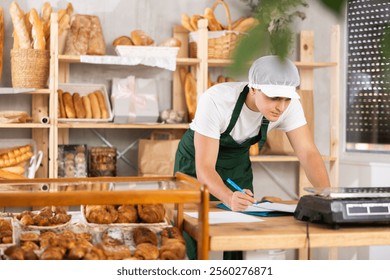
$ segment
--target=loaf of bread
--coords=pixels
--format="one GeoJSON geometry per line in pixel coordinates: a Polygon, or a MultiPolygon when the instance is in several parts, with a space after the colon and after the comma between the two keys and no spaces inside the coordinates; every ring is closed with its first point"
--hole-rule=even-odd
{"type": "Polygon", "coordinates": [[[33,48],[35,49],[44,50],[46,47],[45,37],[43,25],[41,20],[36,9],[32,8],[30,11],[29,16],[29,21],[31,24],[31,33],[33,44],[33,48]]]}
{"type": "Polygon", "coordinates": [[[86,118],[86,113],[84,105],[79,93],[75,92],[72,96],[74,106],[77,119],[78,118],[86,118]]]}
{"type": "Polygon", "coordinates": [[[72,22],[69,34],[68,34],[65,46],[64,54],[69,55],[86,55],[88,50],[88,46],[91,32],[91,22],[88,16],[84,15],[76,15],[72,22]]]}
{"type": "Polygon", "coordinates": [[[190,17],[186,14],[182,14],[181,18],[181,22],[182,26],[190,32],[192,32],[196,30],[197,29],[194,29],[191,25],[190,21],[190,17]]]}
{"type": "Polygon", "coordinates": [[[105,55],[106,53],[106,48],[102,29],[99,18],[96,16],[89,16],[91,24],[91,31],[89,40],[88,45],[87,54],[90,55],[105,55]]]}
{"type": "Polygon", "coordinates": [[[94,92],[93,92],[89,94],[88,95],[90,102],[91,106],[92,118],[96,119],[100,119],[101,117],[101,113],[98,98],[94,92]]]}
{"type": "Polygon", "coordinates": [[[188,111],[188,114],[190,121],[194,118],[196,109],[197,101],[197,94],[196,81],[194,75],[190,72],[188,72],[185,77],[185,82],[184,86],[185,98],[188,111]]]}
{"type": "Polygon", "coordinates": [[[68,92],[64,92],[62,96],[63,104],[64,102],[64,107],[67,119],[68,118],[76,118],[76,114],[74,106],[73,101],[72,95],[68,92]]]}
{"type": "Polygon", "coordinates": [[[102,91],[98,90],[97,90],[94,92],[98,100],[100,112],[101,114],[101,118],[106,119],[109,117],[108,114],[108,112],[105,100],[102,91]]]}
{"type": "Polygon", "coordinates": [[[81,97],[82,99],[82,100],[84,107],[86,115],[86,118],[92,118],[92,112],[90,100],[88,95],[86,95],[81,97]]]}
{"type": "Polygon", "coordinates": [[[204,16],[208,21],[208,29],[211,31],[219,31],[223,30],[222,26],[221,25],[216,18],[214,14],[214,10],[208,7],[204,11],[204,16]]]}
{"type": "Polygon", "coordinates": [[[24,13],[17,3],[17,2],[13,1],[10,5],[9,10],[13,24],[15,33],[14,38],[17,37],[18,44],[20,48],[25,49],[30,49],[31,47],[31,41],[28,30],[26,26],[24,17],[24,13]]]}
{"type": "Polygon", "coordinates": [[[59,118],[66,118],[66,114],[63,100],[63,90],[59,89],[57,90],[58,96],[58,100],[59,114],[59,118]]]}
{"type": "Polygon", "coordinates": [[[2,79],[3,59],[4,45],[4,14],[3,9],[0,5],[0,82],[2,79]]]}

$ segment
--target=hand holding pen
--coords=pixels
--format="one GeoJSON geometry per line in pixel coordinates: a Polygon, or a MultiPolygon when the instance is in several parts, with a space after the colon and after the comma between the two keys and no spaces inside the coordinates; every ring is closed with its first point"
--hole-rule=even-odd
{"type": "Polygon", "coordinates": [[[233,181],[229,178],[228,177],[227,181],[233,188],[237,190],[237,192],[234,192],[232,196],[230,206],[231,210],[236,211],[242,211],[246,210],[247,207],[257,202],[253,197],[253,193],[249,190],[248,189],[244,190],[233,181]]]}

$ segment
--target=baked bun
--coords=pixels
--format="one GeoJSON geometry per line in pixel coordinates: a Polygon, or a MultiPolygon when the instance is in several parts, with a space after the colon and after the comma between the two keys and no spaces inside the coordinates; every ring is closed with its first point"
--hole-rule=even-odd
{"type": "Polygon", "coordinates": [[[133,239],[135,244],[138,245],[142,243],[149,243],[155,245],[156,247],[158,243],[157,236],[153,231],[146,227],[138,227],[133,230],[133,239]]]}
{"type": "Polygon", "coordinates": [[[176,38],[169,38],[165,40],[160,44],[160,46],[169,47],[181,47],[181,43],[182,44],[180,40],[176,38]]]}
{"type": "Polygon", "coordinates": [[[137,46],[146,46],[151,45],[155,42],[154,41],[147,33],[142,30],[138,30],[133,30],[130,35],[132,42],[137,46]]]}
{"type": "Polygon", "coordinates": [[[107,224],[114,223],[118,217],[118,213],[113,205],[87,205],[85,208],[85,215],[88,222],[92,223],[103,224],[107,224]]]}
{"type": "Polygon", "coordinates": [[[126,36],[119,36],[121,37],[117,37],[112,43],[112,44],[114,47],[120,45],[134,45],[134,44],[131,39],[130,37],[126,36]]]}
{"type": "Polygon", "coordinates": [[[141,220],[146,223],[156,223],[163,222],[165,217],[165,209],[163,205],[164,204],[140,204],[138,205],[137,206],[138,214],[141,220]]]}

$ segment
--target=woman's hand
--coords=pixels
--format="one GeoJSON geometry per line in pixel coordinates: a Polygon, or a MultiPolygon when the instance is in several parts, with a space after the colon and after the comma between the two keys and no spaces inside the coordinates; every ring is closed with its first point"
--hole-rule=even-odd
{"type": "Polygon", "coordinates": [[[232,211],[245,211],[249,205],[250,206],[257,201],[253,198],[253,193],[248,189],[244,189],[245,193],[239,192],[240,191],[233,192],[233,193],[230,200],[230,207],[232,211]]]}

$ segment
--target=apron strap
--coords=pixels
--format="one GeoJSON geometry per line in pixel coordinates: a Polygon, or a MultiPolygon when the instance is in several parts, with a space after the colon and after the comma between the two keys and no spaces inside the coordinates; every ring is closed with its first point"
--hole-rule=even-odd
{"type": "Polygon", "coordinates": [[[240,95],[238,99],[234,108],[230,122],[227,128],[223,134],[230,134],[231,131],[235,125],[237,121],[243,106],[245,102],[245,100],[249,91],[249,87],[246,85],[240,95]]]}
{"type": "Polygon", "coordinates": [[[263,117],[261,126],[259,132],[261,139],[260,137],[259,144],[259,149],[261,149],[265,143],[267,138],[267,129],[268,131],[269,120],[264,117],[263,117]]]}

